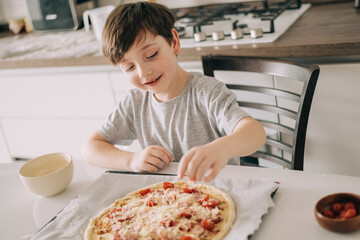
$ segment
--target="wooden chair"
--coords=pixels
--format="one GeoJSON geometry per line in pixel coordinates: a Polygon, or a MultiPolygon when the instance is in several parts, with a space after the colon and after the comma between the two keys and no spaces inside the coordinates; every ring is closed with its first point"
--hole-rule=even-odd
{"type": "Polygon", "coordinates": [[[227,87],[236,93],[238,104],[246,111],[256,119],[262,123],[267,133],[267,140],[265,146],[247,158],[241,158],[241,165],[254,165],[259,166],[257,160],[267,163],[267,167],[276,165],[285,168],[296,170],[303,170],[304,164],[304,154],[307,125],[313,96],[319,73],[319,67],[315,65],[307,65],[288,61],[245,57],[223,56],[208,55],[202,57],[204,74],[210,76],[214,76],[216,71],[216,78],[226,83],[227,87]]]}

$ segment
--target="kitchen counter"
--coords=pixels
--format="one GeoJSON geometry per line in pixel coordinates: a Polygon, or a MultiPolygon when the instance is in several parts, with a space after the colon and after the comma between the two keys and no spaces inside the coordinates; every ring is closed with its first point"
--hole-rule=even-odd
{"type": "MultiPolygon", "coordinates": [[[[300,59],[305,58],[318,59],[331,58],[339,62],[349,59],[353,61],[360,61],[360,9],[354,8],[354,1],[349,2],[341,2],[321,4],[315,4],[308,10],[281,36],[275,42],[269,43],[236,45],[196,48],[183,48],[178,57],[178,61],[200,61],[202,56],[208,54],[217,54],[258,57],[285,58],[295,58],[300,59]]],[[[66,56],[59,58],[26,60],[0,60],[0,69],[9,69],[39,67],[70,66],[111,65],[98,51],[93,51],[88,54],[76,57],[66,56]]]]}

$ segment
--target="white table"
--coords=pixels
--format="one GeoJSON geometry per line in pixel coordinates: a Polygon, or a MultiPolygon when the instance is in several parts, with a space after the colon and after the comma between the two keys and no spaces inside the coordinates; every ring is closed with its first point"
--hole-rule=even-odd
{"type": "MultiPolygon", "coordinates": [[[[274,198],[275,207],[270,209],[269,213],[264,217],[259,229],[251,239],[253,240],[260,239],[293,240],[330,239],[360,239],[360,231],[348,234],[342,234],[330,232],[320,227],[317,223],[314,216],[314,206],[317,200],[328,194],[336,192],[352,192],[360,195],[360,177],[343,176],[275,169],[269,169],[246,167],[228,166],[220,172],[220,176],[232,176],[238,178],[249,178],[280,181],[280,186],[274,198]]],[[[67,189],[61,194],[51,198],[43,198],[32,194],[22,186],[18,172],[23,163],[19,162],[0,165],[0,239],[13,240],[29,239],[37,231],[55,216],[74,198],[92,184],[98,177],[104,173],[107,169],[94,166],[82,161],[75,161],[75,172],[73,180],[67,189]]],[[[175,163],[161,172],[176,172],[177,164],[175,163]]]]}

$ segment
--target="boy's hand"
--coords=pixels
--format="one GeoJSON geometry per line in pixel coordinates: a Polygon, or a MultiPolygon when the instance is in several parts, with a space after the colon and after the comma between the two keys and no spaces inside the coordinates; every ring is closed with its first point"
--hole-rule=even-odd
{"type": "Polygon", "coordinates": [[[170,162],[174,161],[174,159],[171,153],[165,148],[161,146],[155,146],[157,145],[153,146],[150,146],[139,152],[135,153],[134,154],[129,165],[130,170],[137,172],[145,171],[154,172],[158,171],[158,170],[163,168],[164,164],[167,166],[170,166],[170,162]]]}
{"type": "Polygon", "coordinates": [[[229,159],[229,158],[221,149],[217,149],[214,144],[206,144],[208,145],[198,146],[193,148],[189,151],[181,158],[177,175],[181,180],[184,176],[185,172],[187,172],[187,176],[190,180],[195,181],[200,181],[204,176],[207,170],[211,170],[210,171],[209,175],[203,180],[208,182],[214,179],[217,175],[221,169],[225,167],[229,159]]]}

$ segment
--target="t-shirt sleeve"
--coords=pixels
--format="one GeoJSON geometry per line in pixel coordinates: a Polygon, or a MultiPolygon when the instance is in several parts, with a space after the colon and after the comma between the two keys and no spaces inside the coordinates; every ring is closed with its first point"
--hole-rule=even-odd
{"type": "Polygon", "coordinates": [[[134,118],[134,102],[131,96],[131,92],[121,98],[117,106],[114,110],[101,124],[98,129],[98,131],[103,138],[107,141],[112,144],[125,145],[130,145],[136,137],[135,131],[134,118]]]}
{"type": "Polygon", "coordinates": [[[220,82],[216,84],[216,85],[209,96],[208,103],[208,108],[214,119],[220,131],[224,131],[227,135],[231,133],[238,121],[245,117],[251,116],[243,110],[238,104],[236,100],[237,100],[236,94],[226,87],[224,83],[220,82]]]}

